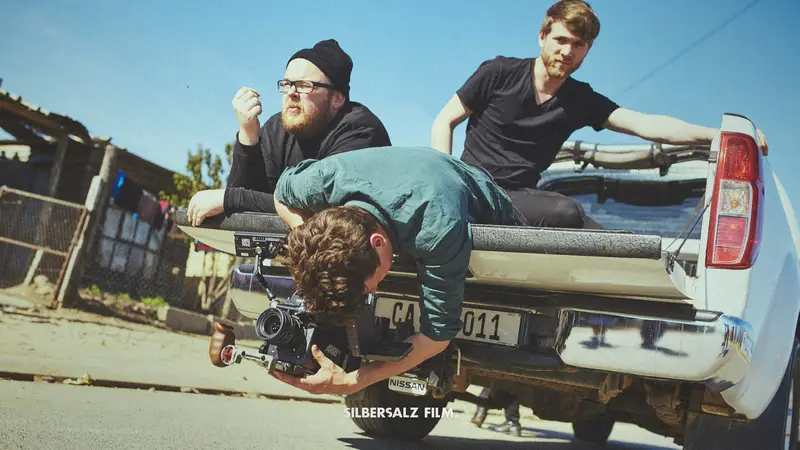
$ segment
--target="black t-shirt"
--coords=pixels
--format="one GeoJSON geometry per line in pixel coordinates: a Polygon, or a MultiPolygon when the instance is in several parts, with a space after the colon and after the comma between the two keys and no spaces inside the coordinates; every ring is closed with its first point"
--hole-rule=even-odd
{"type": "Polygon", "coordinates": [[[306,159],[321,159],[335,154],[364,148],[390,146],[391,142],[387,131],[379,118],[365,106],[356,102],[348,102],[338,113],[325,132],[310,139],[301,139],[285,130],[280,113],[274,114],[262,127],[259,134],[259,142],[252,146],[241,145],[236,135],[230,172],[225,193],[224,206],[226,213],[247,211],[274,212],[273,194],[278,179],[283,171],[306,159]]]}
{"type": "Polygon", "coordinates": [[[594,91],[588,84],[569,77],[560,88],[549,100],[537,106],[533,78],[534,58],[514,58],[499,56],[491,60],[485,61],[457,92],[463,104],[473,111],[467,123],[465,146],[462,158],[465,162],[485,168],[504,189],[535,188],[541,173],[549,167],[563,144],[574,131],[585,126],[591,126],[597,131],[603,130],[603,124],[618,105],[604,96],[594,91]]]}

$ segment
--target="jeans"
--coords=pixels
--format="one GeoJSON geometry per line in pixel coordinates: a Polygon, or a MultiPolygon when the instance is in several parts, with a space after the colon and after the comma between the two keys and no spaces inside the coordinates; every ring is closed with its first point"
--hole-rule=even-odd
{"type": "Polygon", "coordinates": [[[575,200],[570,197],[556,192],[533,189],[506,190],[515,207],[520,211],[530,225],[536,227],[571,228],[576,229],[603,229],[598,223],[586,215],[581,205],[575,200]]]}
{"type": "Polygon", "coordinates": [[[492,390],[489,388],[484,388],[479,395],[480,398],[487,399],[492,399],[497,405],[504,405],[505,415],[506,421],[519,422],[520,418],[519,406],[520,406],[518,398],[509,392],[501,390],[492,390]]]}

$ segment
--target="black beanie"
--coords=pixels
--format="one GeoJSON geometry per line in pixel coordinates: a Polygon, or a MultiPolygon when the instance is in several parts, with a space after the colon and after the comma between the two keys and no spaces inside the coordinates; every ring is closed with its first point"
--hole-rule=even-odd
{"type": "Polygon", "coordinates": [[[342,50],[337,41],[333,39],[321,41],[309,49],[303,49],[295,53],[287,62],[287,66],[292,60],[300,58],[308,60],[320,69],[345,96],[349,101],[350,82],[350,78],[353,66],[352,60],[348,54],[342,50]]]}

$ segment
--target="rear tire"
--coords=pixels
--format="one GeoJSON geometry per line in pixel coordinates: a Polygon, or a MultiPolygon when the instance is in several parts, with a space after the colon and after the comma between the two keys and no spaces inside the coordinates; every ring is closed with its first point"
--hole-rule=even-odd
{"type": "Polygon", "coordinates": [[[756,419],[746,423],[735,423],[724,417],[701,414],[687,423],[684,444],[684,450],[693,450],[777,449],[799,450],[798,439],[798,426],[800,426],[800,370],[798,366],[798,342],[796,338],[793,353],[782,382],[766,410],[756,419]]]}
{"type": "Polygon", "coordinates": [[[599,418],[577,421],[572,423],[572,427],[576,438],[581,441],[591,443],[602,444],[607,441],[614,427],[615,421],[607,418],[599,417],[599,418]]]}
{"type": "Polygon", "coordinates": [[[426,437],[437,425],[447,402],[427,396],[421,397],[402,394],[389,390],[387,380],[369,386],[364,390],[362,398],[354,397],[345,398],[345,403],[352,413],[351,420],[368,435],[407,441],[415,441],[426,437]],[[353,408],[398,408],[410,415],[412,406],[417,409],[415,418],[377,417],[354,417],[355,413],[353,408]],[[434,408],[439,410],[438,417],[425,417],[426,408],[429,412],[434,408]]]}

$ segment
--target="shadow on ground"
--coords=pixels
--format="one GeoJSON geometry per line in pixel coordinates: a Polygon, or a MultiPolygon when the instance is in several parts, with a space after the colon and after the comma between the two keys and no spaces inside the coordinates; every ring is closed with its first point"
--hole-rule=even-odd
{"type": "Polygon", "coordinates": [[[132,331],[137,330],[125,323],[142,323],[127,320],[124,318],[113,315],[103,315],[98,313],[94,313],[102,316],[105,318],[115,318],[121,321],[117,323],[109,323],[106,321],[94,319],[87,320],[75,316],[59,314],[48,311],[42,311],[30,312],[22,310],[4,311],[5,314],[25,317],[26,322],[35,323],[50,324],[58,326],[62,322],[78,323],[112,327],[132,331]]]}
{"type": "Polygon", "coordinates": [[[150,307],[137,301],[113,299],[100,300],[91,296],[82,294],[80,299],[70,306],[57,309],[53,308],[51,300],[32,294],[29,289],[16,287],[0,290],[0,311],[9,314],[14,314],[27,317],[33,322],[43,323],[54,320],[82,323],[91,323],[116,326],[122,328],[128,328],[124,324],[135,324],[167,329],[163,323],[158,320],[157,308],[150,307]],[[115,319],[110,322],[105,319],[115,319]]]}
{"type": "Polygon", "coordinates": [[[525,426],[521,437],[522,441],[507,441],[488,439],[429,436],[421,441],[415,442],[405,442],[387,439],[381,439],[373,438],[361,433],[359,437],[340,438],[339,441],[345,444],[350,448],[361,450],[377,450],[390,449],[394,450],[417,449],[464,449],[475,450],[491,448],[538,450],[587,450],[591,449],[624,450],[671,450],[667,447],[641,444],[624,443],[611,440],[604,446],[576,441],[571,433],[565,433],[549,430],[542,430],[525,426]],[[564,442],[533,442],[534,439],[559,440],[564,442]]]}
{"type": "Polygon", "coordinates": [[[150,315],[155,316],[154,312],[151,313],[142,306],[140,311],[134,311],[132,306],[122,304],[122,302],[116,302],[112,303],[113,307],[97,299],[83,296],[81,300],[74,305],[73,308],[81,311],[108,317],[113,317],[125,321],[144,325],[159,326],[163,325],[154,317],[149,317],[150,315]]]}

